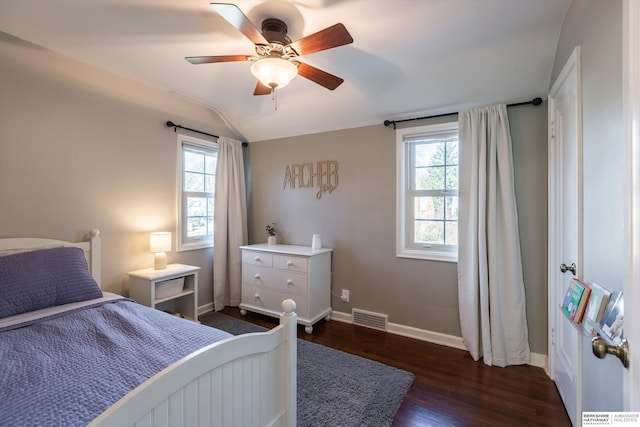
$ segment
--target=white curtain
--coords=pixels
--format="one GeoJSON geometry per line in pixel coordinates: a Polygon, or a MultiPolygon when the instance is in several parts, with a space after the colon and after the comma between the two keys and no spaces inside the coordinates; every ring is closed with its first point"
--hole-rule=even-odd
{"type": "Polygon", "coordinates": [[[218,142],[218,153],[216,173],[214,216],[214,287],[213,292],[214,310],[218,311],[227,306],[239,306],[241,299],[241,253],[239,246],[247,244],[247,228],[246,195],[242,142],[226,137],[219,137],[218,142]]]}
{"type": "Polygon", "coordinates": [[[475,361],[483,358],[484,364],[502,366],[530,363],[524,284],[523,278],[513,173],[512,146],[506,106],[501,104],[466,111],[459,113],[459,245],[458,276],[460,321],[464,343],[475,361]]]}

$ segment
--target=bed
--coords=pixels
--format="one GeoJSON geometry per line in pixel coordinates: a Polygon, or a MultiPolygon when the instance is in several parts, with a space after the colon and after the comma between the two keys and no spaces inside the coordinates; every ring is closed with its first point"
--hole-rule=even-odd
{"type": "Polygon", "coordinates": [[[129,299],[100,290],[100,238],[98,230],[92,230],[86,242],[74,243],[48,239],[30,238],[0,239],[0,421],[1,425],[183,426],[296,426],[296,325],[295,302],[284,300],[280,325],[270,331],[233,337],[224,332],[140,305],[129,299]]]}

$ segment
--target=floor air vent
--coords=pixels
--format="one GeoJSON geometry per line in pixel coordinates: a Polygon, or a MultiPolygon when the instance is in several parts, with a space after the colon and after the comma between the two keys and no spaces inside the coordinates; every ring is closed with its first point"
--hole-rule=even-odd
{"type": "Polygon", "coordinates": [[[357,325],[371,328],[386,331],[387,329],[387,321],[388,315],[372,312],[356,309],[352,309],[353,319],[353,324],[357,325]]]}

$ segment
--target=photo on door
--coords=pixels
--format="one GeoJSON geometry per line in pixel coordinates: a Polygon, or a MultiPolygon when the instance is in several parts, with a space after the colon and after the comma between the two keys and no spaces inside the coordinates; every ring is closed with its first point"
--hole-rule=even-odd
{"type": "Polygon", "coordinates": [[[616,292],[612,293],[600,323],[600,331],[602,335],[614,345],[619,345],[624,337],[623,333],[624,305],[623,294],[620,290],[616,292]]]}

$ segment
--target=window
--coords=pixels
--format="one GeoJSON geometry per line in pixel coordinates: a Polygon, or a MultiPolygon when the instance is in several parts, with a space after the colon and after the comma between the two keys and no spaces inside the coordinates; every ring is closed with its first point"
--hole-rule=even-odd
{"type": "Polygon", "coordinates": [[[213,246],[214,212],[214,201],[217,155],[217,144],[207,141],[183,135],[178,135],[178,210],[177,251],[183,251],[204,248],[213,246]]]}
{"type": "Polygon", "coordinates": [[[457,262],[458,234],[458,124],[455,122],[402,129],[397,129],[397,196],[397,256],[457,262]]]}

